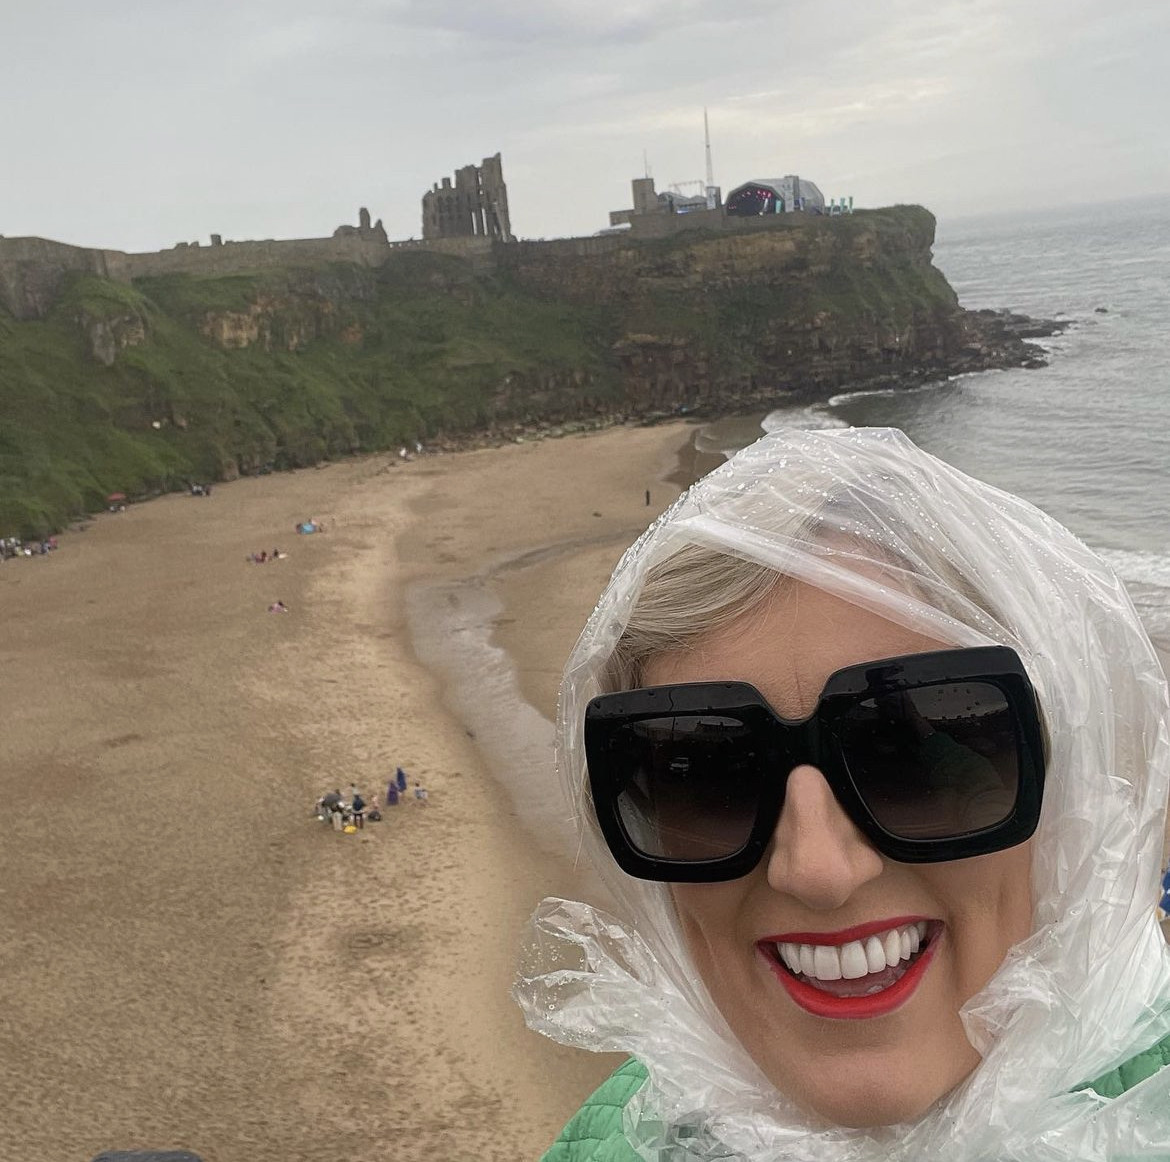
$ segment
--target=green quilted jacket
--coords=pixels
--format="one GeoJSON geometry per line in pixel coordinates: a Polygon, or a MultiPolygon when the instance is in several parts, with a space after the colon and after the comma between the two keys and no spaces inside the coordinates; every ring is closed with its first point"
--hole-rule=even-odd
{"type": "MultiPolygon", "coordinates": [[[[622,1134],[622,1113],[625,1106],[647,1078],[646,1070],[637,1060],[630,1059],[618,1068],[586,1101],[542,1158],[541,1162],[642,1162],[622,1134]]],[[[1084,1087],[1108,1098],[1117,1097],[1170,1063],[1170,1036],[1084,1087]]]]}

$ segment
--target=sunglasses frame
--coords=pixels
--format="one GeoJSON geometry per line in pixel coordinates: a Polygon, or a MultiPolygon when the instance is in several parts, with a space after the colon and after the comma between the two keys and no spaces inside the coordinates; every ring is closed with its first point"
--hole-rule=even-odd
{"type": "Polygon", "coordinates": [[[842,809],[878,851],[894,861],[914,864],[952,861],[1004,850],[1022,843],[1033,834],[1039,822],[1045,773],[1045,745],[1038,700],[1019,656],[1008,646],[990,646],[937,651],[883,659],[842,668],[829,676],[814,710],[805,719],[791,720],[778,715],[754,686],[744,682],[701,682],[642,688],[594,697],[585,710],[583,732],[589,780],[597,822],[618,867],[635,878],[666,882],[711,883],[739,878],[751,872],[763,858],[778,823],[789,771],[806,762],[820,769],[842,809]],[[869,810],[834,742],[831,725],[861,698],[897,694],[907,690],[976,680],[995,687],[1004,695],[1012,713],[1017,745],[1017,796],[1012,810],[999,824],[957,836],[911,840],[887,831],[869,810]],[[626,785],[613,764],[605,760],[606,749],[622,727],[645,719],[702,714],[735,716],[763,740],[765,770],[775,770],[780,777],[764,779],[750,836],[736,852],[713,859],[681,860],[648,855],[636,846],[622,822],[618,800],[626,785]]]}

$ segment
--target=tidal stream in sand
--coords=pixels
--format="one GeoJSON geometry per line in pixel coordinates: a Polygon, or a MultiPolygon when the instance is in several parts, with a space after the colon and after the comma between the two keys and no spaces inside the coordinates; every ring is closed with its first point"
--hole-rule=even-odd
{"type": "Polygon", "coordinates": [[[482,754],[499,786],[509,795],[518,818],[544,850],[562,857],[574,844],[567,807],[552,780],[553,725],[522,696],[515,668],[506,652],[492,641],[494,623],[505,607],[482,577],[464,581],[411,587],[407,595],[407,610],[413,645],[421,662],[442,678],[446,701],[482,754]]]}
{"type": "Polygon", "coordinates": [[[474,576],[458,581],[411,585],[405,598],[412,643],[419,660],[441,678],[447,703],[478,748],[497,783],[510,798],[517,818],[544,851],[563,860],[576,850],[577,840],[572,820],[573,809],[553,776],[554,725],[523,696],[511,656],[493,640],[496,624],[506,607],[492,584],[509,573],[543,564],[612,539],[607,535],[595,539],[583,538],[549,544],[497,559],[474,576]]]}

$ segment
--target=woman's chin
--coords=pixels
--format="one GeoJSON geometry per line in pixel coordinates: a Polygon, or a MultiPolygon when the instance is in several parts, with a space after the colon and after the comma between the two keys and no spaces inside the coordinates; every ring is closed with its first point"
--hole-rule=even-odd
{"type": "Polygon", "coordinates": [[[790,1080],[785,1088],[798,1102],[824,1122],[846,1128],[869,1129],[906,1124],[918,1120],[954,1086],[940,1087],[939,1080],[905,1078],[897,1079],[882,1071],[855,1071],[848,1078],[826,1077],[817,1082],[807,1079],[799,1094],[790,1080]]]}
{"type": "Polygon", "coordinates": [[[873,1129],[910,1123],[919,1119],[930,1107],[937,1098],[925,1102],[911,1103],[905,1101],[902,1094],[896,1101],[891,1101],[887,1095],[873,1094],[856,1101],[841,1101],[838,1095],[833,1095],[830,1103],[821,1107],[817,1112],[823,1120],[846,1128],[861,1129],[873,1129]]]}

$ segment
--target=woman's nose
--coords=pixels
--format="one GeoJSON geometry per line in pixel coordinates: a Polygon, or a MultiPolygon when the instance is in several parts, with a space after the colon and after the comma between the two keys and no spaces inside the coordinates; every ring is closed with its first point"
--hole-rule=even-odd
{"type": "Polygon", "coordinates": [[[880,875],[883,869],[882,858],[844,812],[820,771],[811,765],[802,765],[791,771],[787,781],[784,803],[767,858],[767,879],[773,889],[793,896],[813,910],[832,910],[843,906],[860,886],[880,875]]]}

